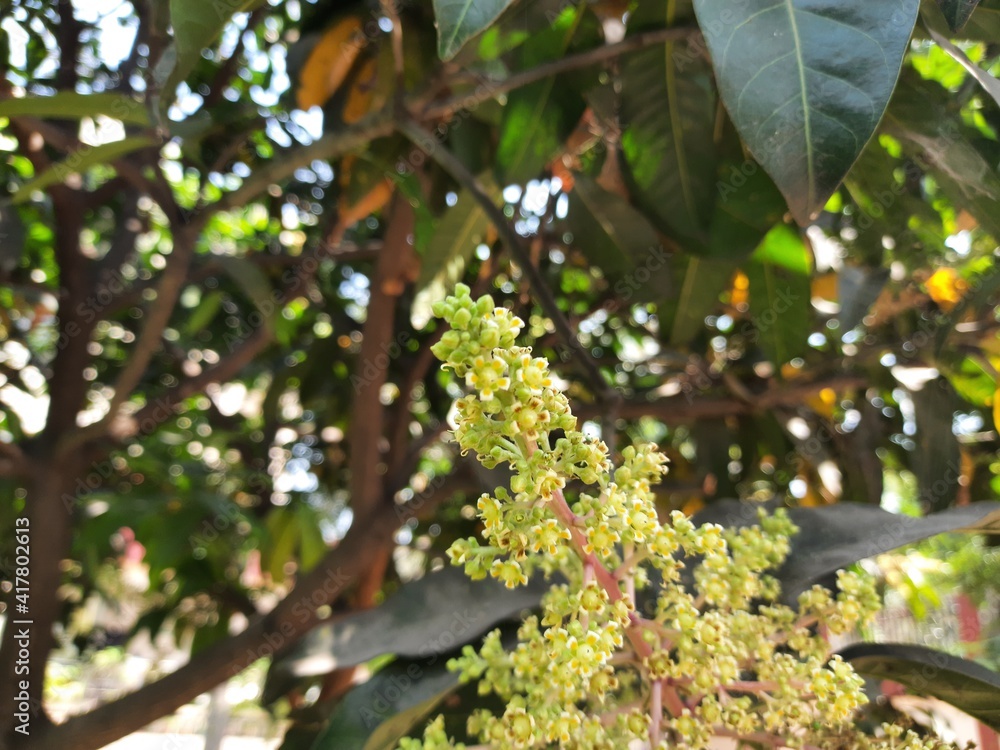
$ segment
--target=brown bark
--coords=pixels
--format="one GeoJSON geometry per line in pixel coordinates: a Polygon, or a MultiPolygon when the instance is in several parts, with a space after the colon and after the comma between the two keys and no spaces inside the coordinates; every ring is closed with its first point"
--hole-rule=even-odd
{"type": "Polygon", "coordinates": [[[339,546],[329,552],[321,563],[300,581],[293,592],[267,615],[254,620],[245,631],[204,650],[197,658],[169,675],[130,694],[41,732],[31,743],[32,750],[95,750],[140,729],[160,717],[171,713],[221,682],[234,676],[254,662],[290,645],[320,622],[316,614],[317,607],[332,601],[356,581],[361,574],[371,566],[379,549],[399,525],[397,510],[391,503],[384,503],[368,514],[356,518],[350,531],[339,546]]]}

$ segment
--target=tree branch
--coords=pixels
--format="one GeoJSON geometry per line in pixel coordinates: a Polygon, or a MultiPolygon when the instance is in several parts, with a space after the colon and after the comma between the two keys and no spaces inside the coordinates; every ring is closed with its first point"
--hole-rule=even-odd
{"type": "Polygon", "coordinates": [[[537,268],[531,261],[530,254],[523,238],[518,235],[504,214],[470,171],[432,134],[412,119],[402,119],[397,128],[472,194],[496,228],[504,244],[530,281],[532,289],[546,315],[552,320],[557,332],[580,364],[593,391],[603,404],[611,404],[620,400],[620,396],[608,383],[596,365],[590,354],[582,345],[557,304],[554,296],[537,268]]]}
{"type": "MultiPolygon", "coordinates": [[[[638,34],[614,45],[608,45],[550,62],[501,80],[483,80],[474,92],[456,95],[438,103],[427,103],[427,93],[419,93],[404,99],[405,110],[417,113],[419,121],[433,120],[475,107],[499,95],[554,75],[590,66],[658,44],[691,37],[698,33],[695,26],[681,26],[638,34]]],[[[347,128],[326,135],[309,145],[285,149],[268,164],[246,180],[240,188],[225,195],[205,209],[209,211],[224,211],[244,205],[272,185],[292,176],[296,169],[317,159],[326,160],[360,148],[373,139],[390,135],[394,129],[392,111],[382,110],[347,128]]]]}
{"type": "MultiPolygon", "coordinates": [[[[696,420],[751,414],[783,406],[799,405],[806,399],[827,388],[839,392],[868,386],[869,382],[865,377],[850,375],[841,375],[806,383],[792,383],[772,387],[762,393],[744,398],[733,398],[674,396],[650,401],[630,400],[620,403],[618,417],[633,420],[649,415],[669,425],[689,423],[696,420]]],[[[574,404],[574,412],[580,419],[598,419],[606,412],[602,404],[574,404]]]]}

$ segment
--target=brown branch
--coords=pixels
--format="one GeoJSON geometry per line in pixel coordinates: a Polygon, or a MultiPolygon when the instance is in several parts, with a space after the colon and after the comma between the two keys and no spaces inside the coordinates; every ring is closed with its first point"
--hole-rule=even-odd
{"type": "Polygon", "coordinates": [[[339,546],[329,552],[316,568],[301,579],[295,589],[267,615],[253,620],[246,630],[202,651],[196,659],[163,678],[121,698],[33,735],[34,750],[95,750],[142,728],[161,716],[171,713],[198,696],[237,674],[254,662],[292,644],[321,621],[316,614],[319,604],[332,602],[344,593],[373,562],[373,555],[399,527],[397,509],[390,503],[384,503],[366,516],[356,518],[351,529],[339,546]]]}
{"type": "Polygon", "coordinates": [[[531,283],[531,287],[543,310],[552,321],[560,337],[580,364],[593,391],[603,404],[614,404],[621,397],[608,383],[596,365],[590,353],[582,345],[559,308],[554,296],[538,269],[531,261],[529,249],[524,240],[514,229],[510,222],[472,173],[432,134],[412,119],[405,119],[397,125],[400,131],[462,185],[474,197],[496,228],[504,244],[531,283]]]}
{"type": "Polygon", "coordinates": [[[420,107],[418,101],[410,102],[411,110],[418,114],[421,120],[437,118],[473,108],[499,95],[531,84],[548,77],[588,67],[615,59],[623,55],[660,44],[693,37],[699,33],[698,28],[692,25],[667,28],[637,34],[615,44],[602,46],[577,54],[566,56],[499,80],[479,79],[479,85],[473,93],[456,95],[446,100],[420,107]]]}
{"type": "Polygon", "coordinates": [[[238,71],[240,62],[240,57],[243,53],[245,44],[244,37],[256,24],[260,19],[267,7],[254,9],[248,18],[245,28],[239,34],[232,53],[220,66],[209,87],[209,91],[204,98],[202,108],[206,110],[219,103],[226,85],[238,71]]]}
{"type": "Polygon", "coordinates": [[[355,125],[325,136],[306,146],[289,148],[278,151],[267,165],[259,168],[235,190],[227,193],[214,203],[206,206],[205,211],[212,212],[225,211],[244,206],[270,186],[291,177],[298,168],[315,160],[328,160],[365,146],[372,140],[392,134],[394,128],[391,114],[381,111],[364,119],[355,125]]]}
{"type": "MultiPolygon", "coordinates": [[[[499,95],[554,75],[587,67],[658,44],[691,37],[698,32],[694,26],[683,26],[638,34],[614,45],[608,45],[557,60],[497,81],[483,80],[474,92],[456,95],[441,102],[427,104],[427,93],[422,92],[404,99],[405,109],[414,112],[421,121],[433,120],[475,107],[499,95]]],[[[384,110],[367,117],[354,125],[326,135],[309,145],[285,149],[276,154],[268,166],[260,169],[236,190],[228,193],[205,209],[211,211],[224,211],[245,205],[271,185],[291,177],[298,168],[316,159],[327,160],[362,147],[371,140],[392,134],[394,127],[392,112],[384,110]]]]}
{"type": "MultiPolygon", "coordinates": [[[[781,406],[799,405],[806,399],[827,388],[840,392],[857,388],[863,388],[869,383],[865,377],[850,375],[839,375],[827,379],[804,383],[791,383],[772,387],[747,399],[741,398],[701,397],[674,396],[650,401],[628,400],[621,403],[618,415],[622,419],[634,420],[649,415],[669,425],[683,424],[703,419],[717,418],[761,412],[781,406]]],[[[600,419],[606,410],[601,404],[575,404],[574,413],[582,419],[600,419]]]]}
{"type": "MultiPolygon", "coordinates": [[[[271,332],[263,326],[232,350],[230,354],[211,367],[207,368],[197,375],[186,379],[176,386],[147,404],[132,415],[112,425],[112,435],[120,441],[140,434],[147,434],[173,414],[175,407],[185,399],[202,392],[211,384],[226,382],[234,377],[272,342],[271,332]]],[[[95,438],[101,433],[94,433],[95,438]]]]}

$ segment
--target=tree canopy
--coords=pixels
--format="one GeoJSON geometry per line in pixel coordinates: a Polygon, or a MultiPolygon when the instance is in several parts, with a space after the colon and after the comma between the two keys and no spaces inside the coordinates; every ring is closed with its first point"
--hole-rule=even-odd
{"type": "MultiPolygon", "coordinates": [[[[440,573],[449,544],[476,532],[475,499],[505,479],[461,453],[445,433],[463,381],[440,369],[430,350],[445,331],[430,309],[461,281],[519,314],[588,430],[616,450],[654,440],[670,458],[670,473],[657,491],[658,509],[719,514],[727,497],[790,504],[816,544],[855,545],[836,557],[841,565],[951,529],[996,532],[994,499],[1000,490],[997,453],[1000,197],[1000,0],[692,0],[432,0],[310,3],[299,0],[133,0],[129,3],[7,0],[0,26],[0,556],[6,625],[0,652],[0,705],[13,705],[18,647],[9,620],[22,595],[30,607],[31,748],[98,748],[169,713],[262,658],[274,656],[264,701],[286,700],[298,713],[287,747],[393,747],[451,682],[439,658],[534,602],[440,573]],[[56,725],[46,718],[42,677],[54,646],[90,655],[143,631],[193,635],[192,662],[122,698],[56,725]],[[87,602],[125,597],[127,564],[143,565],[140,614],[112,633],[79,617],[87,602]],[[910,482],[925,514],[919,526],[877,516],[888,475],[910,482]],[[397,660],[351,691],[355,666],[389,653],[397,660]],[[364,719],[393,678],[419,685],[364,719]],[[30,577],[20,574],[18,533],[30,528],[30,577]],[[447,607],[478,612],[473,623],[442,622],[447,607]],[[361,622],[353,641],[330,623],[361,622]],[[302,695],[316,683],[322,697],[308,706],[302,695]]],[[[787,580],[812,581],[836,570],[811,568],[805,551],[787,580]]],[[[877,669],[918,654],[863,654],[877,669]]],[[[5,710],[0,744],[17,736],[5,710]]]]}

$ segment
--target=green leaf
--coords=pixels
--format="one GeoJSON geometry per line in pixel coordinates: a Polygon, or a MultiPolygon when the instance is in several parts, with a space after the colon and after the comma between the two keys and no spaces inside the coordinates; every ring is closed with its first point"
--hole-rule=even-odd
{"type": "Polygon", "coordinates": [[[270,330],[274,330],[274,324],[280,313],[282,306],[276,302],[271,284],[267,276],[252,259],[245,257],[219,255],[214,259],[234,281],[250,302],[255,306],[262,317],[263,322],[270,330]]]}
{"type": "Polygon", "coordinates": [[[1000,214],[995,210],[1000,197],[1000,175],[976,145],[977,132],[964,125],[959,116],[953,113],[950,93],[935,82],[922,79],[914,72],[908,71],[903,76],[886,118],[886,130],[901,141],[906,152],[919,158],[956,207],[963,207],[976,218],[982,227],[996,238],[1000,238],[1000,214]]]}
{"type": "Polygon", "coordinates": [[[776,365],[783,364],[807,351],[812,318],[809,253],[797,231],[786,225],[778,225],[771,230],[745,266],[745,272],[749,280],[749,303],[753,338],[767,358],[776,365]]]}
{"type": "Polygon", "coordinates": [[[546,587],[542,580],[510,591],[493,579],[472,581],[459,568],[448,568],[405,585],[382,605],[374,609],[350,615],[314,629],[289,652],[273,662],[269,671],[262,700],[267,704],[277,699],[300,679],[326,674],[336,669],[360,664],[380,655],[389,653],[404,657],[429,657],[450,651],[479,637],[498,622],[537,605],[546,587]]]}
{"type": "Polygon", "coordinates": [[[426,660],[396,662],[379,671],[366,682],[351,690],[339,704],[313,746],[313,750],[391,750],[445,698],[459,687],[459,675],[448,671],[443,660],[430,663],[426,660]]]}
{"type": "Polygon", "coordinates": [[[18,210],[10,199],[0,199],[0,271],[10,271],[18,266],[25,251],[26,231],[18,210]]]}
{"type": "Polygon", "coordinates": [[[84,172],[89,168],[110,162],[126,154],[139,149],[157,145],[157,140],[147,136],[134,136],[117,141],[90,147],[86,145],[68,156],[64,160],[53,165],[32,180],[25,184],[12,197],[13,203],[21,203],[28,200],[33,192],[64,182],[70,175],[84,172]]]}
{"type": "Polygon", "coordinates": [[[307,504],[300,504],[297,511],[297,519],[300,531],[300,567],[303,572],[307,572],[316,566],[326,554],[328,549],[320,528],[319,519],[315,510],[307,504]]]}
{"type": "Polygon", "coordinates": [[[858,643],[841,650],[840,655],[860,673],[883,680],[890,680],[910,689],[917,695],[934,697],[959,709],[995,730],[1000,730],[1000,674],[974,662],[923,646],[891,643],[858,643]]]}
{"type": "Polygon", "coordinates": [[[983,407],[991,405],[997,386],[995,379],[976,359],[966,356],[953,365],[946,365],[939,368],[960,396],[974,406],[983,407]]]}
{"type": "MultiPolygon", "coordinates": [[[[859,561],[935,535],[947,532],[963,532],[981,534],[1000,534],[1000,502],[982,501],[921,517],[897,515],[873,505],[842,503],[825,507],[788,509],[789,515],[800,531],[791,538],[791,552],[777,574],[782,586],[782,601],[793,605],[799,594],[824,578],[859,561]]],[[[717,523],[727,528],[740,528],[757,524],[757,510],[762,503],[723,500],[714,502],[693,517],[694,524],[717,523]]],[[[778,505],[778,500],[763,505],[771,509],[778,505]]]]}
{"type": "MultiPolygon", "coordinates": [[[[540,171],[565,147],[565,142],[585,110],[586,102],[573,84],[571,75],[549,77],[510,92],[501,119],[496,158],[498,176],[502,184],[523,184],[539,176],[540,171]]],[[[535,35],[518,50],[519,66],[529,69],[564,56],[578,35],[595,41],[599,38],[595,19],[591,14],[570,8],[558,15],[551,27],[535,35]]]]}
{"type": "MultiPolygon", "coordinates": [[[[447,296],[464,273],[466,264],[478,245],[483,242],[489,225],[487,216],[473,195],[464,190],[458,193],[456,203],[445,211],[426,245],[426,249],[421,261],[421,270],[416,286],[418,291],[411,312],[411,320],[415,328],[422,329],[432,317],[431,308],[434,302],[447,296]]],[[[480,175],[479,181],[490,194],[498,192],[488,176],[480,175]]]]}
{"type": "Polygon", "coordinates": [[[840,323],[839,333],[844,334],[860,324],[878,297],[889,278],[889,269],[873,268],[866,266],[844,266],[837,277],[837,291],[840,308],[838,319],[840,323]]]}
{"type": "Polygon", "coordinates": [[[886,3],[867,0],[771,0],[733,5],[722,0],[695,0],[695,10],[710,50],[722,97],[741,137],[784,194],[795,219],[804,226],[820,211],[868,142],[884,112],[896,82],[919,7],[919,0],[886,3]]]}
{"type": "Polygon", "coordinates": [[[576,174],[573,190],[569,195],[569,209],[567,215],[567,224],[574,237],[574,244],[580,248],[591,264],[600,268],[608,279],[620,282],[615,285],[616,292],[627,301],[639,294],[638,302],[664,297],[664,285],[669,283],[665,253],[655,231],[645,218],[620,196],[604,190],[585,174],[576,174]]]}
{"type": "Polygon", "coordinates": [[[961,468],[960,446],[952,428],[955,410],[961,405],[947,380],[938,378],[925,384],[922,389],[911,393],[916,427],[916,449],[913,455],[911,468],[917,479],[920,502],[925,510],[935,511],[945,509],[953,503],[958,491],[961,468]]]}
{"type": "Polygon", "coordinates": [[[937,0],[938,5],[951,30],[956,32],[964,27],[979,3],[979,0],[937,0]]]}
{"type": "Polygon", "coordinates": [[[202,298],[196,308],[190,312],[185,323],[184,332],[188,335],[196,334],[203,329],[212,321],[224,302],[225,295],[221,292],[215,291],[202,298]]]}
{"type": "MultiPolygon", "coordinates": [[[[970,17],[960,29],[952,29],[940,6],[939,1],[923,0],[921,11],[922,19],[927,28],[956,39],[964,40],[993,42],[1000,38],[1000,0],[982,0],[978,2],[970,17]]],[[[921,30],[918,25],[917,31],[918,35],[921,30]]]]}
{"type": "Polygon", "coordinates": [[[930,28],[930,34],[932,38],[942,49],[965,69],[980,85],[983,89],[996,103],[1000,104],[1000,81],[988,72],[971,61],[964,51],[930,28]]]}
{"type": "Polygon", "coordinates": [[[455,56],[464,44],[474,36],[488,28],[514,0],[434,0],[433,5],[438,33],[438,54],[442,60],[448,60],[455,56]]]}
{"type": "Polygon", "coordinates": [[[680,44],[670,43],[625,56],[621,62],[621,90],[622,149],[625,159],[624,175],[637,204],[664,233],[705,241],[707,225],[712,213],[715,190],[715,147],[713,135],[716,112],[716,98],[708,65],[680,44]]]}
{"type": "Polygon", "coordinates": [[[294,513],[286,507],[279,507],[271,511],[268,515],[266,522],[268,542],[262,549],[262,567],[270,573],[272,578],[277,584],[285,580],[285,565],[292,560],[296,546],[300,538],[300,526],[294,513]]]}
{"type": "Polygon", "coordinates": [[[212,45],[235,14],[249,11],[262,4],[264,0],[228,0],[220,3],[201,0],[170,0],[169,5],[174,42],[168,59],[174,61],[162,89],[168,93],[168,99],[172,99],[172,93],[180,82],[185,80],[202,58],[202,52],[212,45]]]}
{"type": "Polygon", "coordinates": [[[681,347],[690,344],[705,327],[705,318],[719,305],[721,293],[734,274],[732,262],[699,257],[692,254],[678,258],[678,266],[683,266],[683,278],[675,300],[668,301],[661,313],[664,320],[664,329],[669,331],[669,344],[681,347]]]}
{"type": "Polygon", "coordinates": [[[739,162],[734,159],[724,163],[720,169],[717,184],[717,197],[713,214],[707,255],[713,258],[741,261],[758,246],[769,231],[781,220],[787,209],[784,199],[773,182],[759,165],[749,158],[739,162]]]}
{"type": "Polygon", "coordinates": [[[62,91],[50,96],[28,96],[0,101],[0,117],[32,116],[43,118],[78,119],[102,115],[130,124],[146,126],[150,124],[149,114],[141,102],[126,95],[111,93],[80,94],[69,91],[62,91]]]}

